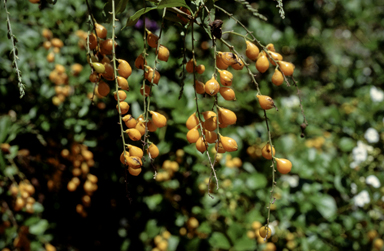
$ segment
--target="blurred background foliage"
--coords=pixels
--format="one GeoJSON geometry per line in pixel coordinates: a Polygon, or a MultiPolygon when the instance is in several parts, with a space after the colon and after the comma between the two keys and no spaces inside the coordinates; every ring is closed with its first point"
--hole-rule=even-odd
{"type": "MultiPolygon", "coordinates": [[[[207,181],[210,173],[207,158],[186,141],[185,121],[196,109],[191,74],[186,76],[183,95],[179,100],[183,41],[181,25],[165,20],[161,43],[171,50],[170,60],[157,65],[162,77],[158,86],[153,88],[150,108],[168,114],[168,126],[151,134],[151,141],[158,145],[161,154],[154,163],[159,172],[155,181],[153,168],[147,163],[138,177],[128,176],[125,184],[124,169],[119,160],[122,149],[115,100],[111,97],[91,99],[94,85],[88,80],[91,69],[87,63],[82,30],[88,32],[87,7],[83,1],[60,1],[43,9],[27,1],[7,1],[12,29],[18,40],[19,64],[27,94],[20,100],[16,74],[11,64],[11,42],[2,35],[0,46],[0,144],[0,202],[0,248],[6,250],[135,250],[192,250],[383,250],[384,218],[384,157],[383,153],[384,133],[384,56],[381,51],[384,46],[384,2],[351,0],[284,1],[285,19],[281,19],[275,1],[249,1],[268,21],[260,20],[235,1],[216,1],[218,5],[232,13],[251,30],[263,44],[273,43],[277,51],[296,66],[294,77],[298,82],[308,125],[304,138],[300,138],[302,117],[296,88],[284,85],[277,87],[271,84],[272,69],[256,76],[263,94],[272,96],[280,110],[268,112],[276,155],[290,160],[293,164],[292,171],[286,175],[277,174],[276,201],[272,208],[270,221],[273,235],[266,243],[258,234],[258,228],[266,222],[268,200],[271,187],[270,162],[261,157],[261,149],[268,139],[263,112],[255,99],[256,90],[245,70],[233,72],[237,101],[219,100],[219,104],[236,112],[238,119],[237,124],[221,130],[222,134],[237,139],[239,151],[224,154],[216,167],[220,187],[218,191],[212,186],[213,200],[207,194],[207,181]],[[65,43],[60,50],[44,49],[45,39],[42,34],[44,28],[51,30],[54,37],[65,43]],[[63,66],[68,78],[68,84],[59,89],[49,77],[53,70],[61,70],[58,64],[63,66]],[[55,53],[53,62],[47,62],[49,52],[55,53]]],[[[125,11],[117,16],[117,57],[127,60],[132,66],[143,47],[142,29],[139,24],[121,30],[128,18],[144,5],[141,1],[130,1],[125,11]]],[[[207,33],[195,25],[196,62],[206,65],[206,72],[198,77],[205,83],[212,74],[213,54],[207,33]]],[[[144,105],[139,91],[143,73],[135,68],[129,80],[130,90],[126,99],[135,118],[141,114],[144,105]]],[[[92,11],[96,19],[106,27],[111,37],[111,24],[104,22],[103,1],[92,1],[92,11]]],[[[157,33],[161,24],[161,11],[153,10],[146,15],[148,28],[157,33]]],[[[215,17],[224,20],[223,29],[245,34],[241,27],[218,10],[215,17]]],[[[225,34],[224,38],[245,56],[244,38],[225,34]]],[[[211,110],[213,98],[199,96],[199,110],[211,110]]],[[[5,9],[1,11],[1,34],[7,33],[5,9]]],[[[187,31],[187,60],[191,57],[191,36],[187,31]]],[[[148,63],[153,66],[154,51],[150,49],[148,63]]],[[[228,51],[226,47],[219,41],[217,50],[228,51]]]]}

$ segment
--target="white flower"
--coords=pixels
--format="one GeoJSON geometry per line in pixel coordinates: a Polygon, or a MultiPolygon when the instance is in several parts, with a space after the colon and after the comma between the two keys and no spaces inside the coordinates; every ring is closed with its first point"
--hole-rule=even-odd
{"type": "Polygon", "coordinates": [[[364,135],[365,139],[370,143],[377,143],[379,140],[379,133],[375,129],[371,127],[372,128],[367,129],[367,130],[364,135]]]}
{"type": "Polygon", "coordinates": [[[370,202],[370,200],[369,193],[365,190],[362,191],[357,195],[353,198],[354,204],[356,206],[362,207],[366,204],[370,202]]]}
{"type": "Polygon", "coordinates": [[[281,180],[286,182],[290,185],[289,186],[293,188],[298,186],[299,178],[299,176],[295,175],[284,175],[280,177],[281,180]]]}
{"type": "Polygon", "coordinates": [[[366,148],[358,142],[358,145],[354,148],[353,148],[352,152],[354,161],[357,165],[366,160],[368,155],[368,152],[366,148]]]}
{"type": "Polygon", "coordinates": [[[372,185],[374,188],[378,188],[382,185],[381,184],[378,178],[374,175],[371,175],[366,178],[366,182],[368,185],[372,185]]]}
{"type": "Polygon", "coordinates": [[[379,89],[374,86],[372,86],[370,90],[370,95],[373,102],[382,102],[384,99],[384,93],[383,91],[379,89]]]}
{"type": "Polygon", "coordinates": [[[352,194],[356,194],[357,190],[357,185],[354,183],[352,183],[351,186],[351,192],[352,194]]]}

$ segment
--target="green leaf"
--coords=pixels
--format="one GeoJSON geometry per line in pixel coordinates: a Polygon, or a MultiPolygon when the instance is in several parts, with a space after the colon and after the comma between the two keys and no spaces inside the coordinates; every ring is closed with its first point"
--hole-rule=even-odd
{"type": "Polygon", "coordinates": [[[0,120],[0,141],[1,143],[5,142],[6,137],[8,133],[8,128],[10,127],[11,123],[10,118],[7,116],[2,116],[0,120]]]}
{"type": "Polygon", "coordinates": [[[235,222],[228,227],[227,233],[233,243],[235,243],[237,239],[241,237],[243,234],[243,227],[239,224],[235,222]]]}
{"type": "Polygon", "coordinates": [[[312,202],[316,207],[316,208],[320,213],[322,216],[328,220],[336,216],[336,212],[337,208],[335,200],[332,196],[324,194],[320,194],[317,196],[310,197],[312,202]]]}
{"type": "Polygon", "coordinates": [[[245,251],[252,250],[256,250],[256,242],[254,240],[250,239],[246,236],[242,236],[244,237],[237,239],[234,243],[234,250],[239,251],[245,251]]]}
{"type": "Polygon", "coordinates": [[[160,4],[156,7],[154,7],[144,8],[136,12],[133,16],[129,17],[126,24],[123,28],[123,29],[128,26],[132,26],[136,24],[140,17],[144,14],[152,10],[156,9],[160,9],[174,7],[185,7],[189,9],[190,10],[189,6],[186,4],[184,0],[164,0],[160,2],[160,4]]]}
{"type": "Polygon", "coordinates": [[[230,244],[228,240],[224,234],[219,232],[214,232],[210,238],[209,239],[209,243],[210,243],[212,247],[224,249],[228,249],[230,248],[230,244]]]}
{"type": "Polygon", "coordinates": [[[44,233],[48,227],[49,225],[48,221],[44,219],[41,220],[35,224],[31,226],[30,225],[29,231],[31,234],[36,235],[40,235],[44,233]]]}
{"type": "Polygon", "coordinates": [[[347,137],[343,137],[343,139],[342,137],[339,143],[339,146],[342,151],[347,152],[351,151],[354,147],[355,145],[355,141],[352,139],[347,137]]]}
{"type": "Polygon", "coordinates": [[[265,187],[267,183],[267,181],[264,175],[258,173],[254,173],[248,177],[246,181],[246,185],[248,188],[252,190],[265,187]]]}
{"type": "Polygon", "coordinates": [[[156,194],[145,198],[144,200],[147,204],[149,209],[152,210],[154,210],[157,206],[162,200],[162,195],[160,194],[156,194]]]}

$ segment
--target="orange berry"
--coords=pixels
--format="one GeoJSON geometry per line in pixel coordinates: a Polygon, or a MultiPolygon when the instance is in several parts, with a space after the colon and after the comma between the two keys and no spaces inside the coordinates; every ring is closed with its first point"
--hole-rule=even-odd
{"type": "Polygon", "coordinates": [[[232,138],[223,136],[220,136],[220,140],[224,149],[228,152],[232,152],[237,150],[238,148],[237,142],[232,138]]]}
{"type": "Polygon", "coordinates": [[[104,97],[108,95],[110,91],[110,88],[108,84],[101,80],[98,85],[97,88],[97,90],[100,96],[104,97]]]}
{"type": "Polygon", "coordinates": [[[141,159],[142,158],[144,154],[142,149],[133,145],[128,145],[129,155],[130,156],[135,156],[141,159]]]}
{"type": "Polygon", "coordinates": [[[224,70],[219,70],[220,77],[220,81],[222,85],[226,86],[230,86],[232,85],[233,75],[231,72],[224,70]]]}
{"type": "Polygon", "coordinates": [[[223,123],[229,125],[235,124],[237,120],[237,118],[236,114],[228,109],[223,108],[219,108],[219,123],[220,121],[220,116],[223,123]]]}
{"type": "Polygon", "coordinates": [[[120,104],[121,115],[122,114],[126,114],[129,110],[130,107],[128,103],[124,101],[116,105],[116,108],[119,113],[119,104],[120,104]]]}
{"type": "Polygon", "coordinates": [[[149,86],[145,84],[144,86],[146,87],[144,89],[143,86],[141,86],[140,91],[141,95],[144,95],[144,91],[145,91],[145,95],[147,98],[150,94],[151,90],[150,86],[149,86]]]}
{"type": "Polygon", "coordinates": [[[118,85],[121,89],[129,91],[129,85],[127,79],[123,77],[119,76],[117,76],[117,79],[118,85]]]}
{"type": "Polygon", "coordinates": [[[140,140],[142,135],[141,134],[137,129],[131,128],[133,129],[127,129],[126,132],[131,140],[136,141],[140,140]]]}
{"type": "Polygon", "coordinates": [[[221,58],[222,59],[224,64],[229,65],[227,66],[237,63],[239,61],[237,56],[234,53],[230,52],[218,52],[218,54],[221,58]]]}
{"type": "Polygon", "coordinates": [[[53,34],[52,33],[49,29],[45,28],[42,30],[42,34],[44,38],[48,39],[48,40],[52,38],[53,34]]]}
{"type": "Polygon", "coordinates": [[[112,65],[110,64],[104,64],[105,68],[105,71],[102,75],[104,78],[110,81],[114,80],[115,78],[114,73],[114,69],[112,65]]]}
{"type": "Polygon", "coordinates": [[[272,77],[272,83],[277,86],[279,86],[284,82],[284,78],[281,72],[277,69],[275,69],[275,71],[272,77]]]}
{"type": "Polygon", "coordinates": [[[267,235],[267,238],[270,238],[272,233],[271,229],[269,227],[265,226],[264,226],[260,228],[259,231],[259,235],[263,238],[265,238],[267,235]]]}
{"type": "Polygon", "coordinates": [[[260,105],[262,109],[267,110],[272,108],[276,106],[275,105],[273,99],[271,97],[264,95],[256,95],[256,96],[258,99],[260,105]]]}
{"type": "Polygon", "coordinates": [[[260,55],[257,60],[255,65],[258,71],[262,73],[266,72],[268,70],[269,66],[269,61],[265,54],[264,50],[261,54],[260,52],[261,57],[260,55]]]}
{"type": "Polygon", "coordinates": [[[211,118],[212,117],[213,117],[217,116],[215,112],[211,111],[206,111],[201,113],[203,116],[205,121],[206,120],[207,120],[211,118]]]}
{"type": "Polygon", "coordinates": [[[217,141],[217,136],[216,132],[212,131],[204,130],[204,134],[207,142],[210,143],[215,143],[216,139],[217,141]]]}
{"type": "Polygon", "coordinates": [[[246,51],[246,55],[250,60],[254,61],[256,60],[258,56],[260,51],[258,47],[256,45],[252,43],[247,40],[246,43],[247,46],[246,51]]]}
{"type": "Polygon", "coordinates": [[[204,142],[204,141],[203,137],[199,137],[199,138],[196,142],[196,149],[202,153],[203,153],[207,150],[208,146],[207,142],[204,142]]]}
{"type": "Polygon", "coordinates": [[[166,126],[167,122],[167,120],[165,116],[159,113],[152,111],[150,111],[150,113],[152,116],[152,120],[155,125],[159,128],[166,126]]]}
{"type": "Polygon", "coordinates": [[[128,172],[133,176],[137,176],[141,173],[142,169],[140,168],[133,169],[132,167],[128,167],[128,172]]]}
{"type": "Polygon", "coordinates": [[[290,172],[292,168],[292,164],[289,160],[280,158],[275,158],[276,162],[276,167],[278,171],[282,174],[286,174],[290,172]]]}
{"type": "Polygon", "coordinates": [[[147,60],[144,60],[144,58],[142,54],[141,54],[136,58],[135,63],[135,67],[139,69],[144,69],[144,65],[148,64],[147,63],[147,60]]]}
{"type": "Polygon", "coordinates": [[[159,48],[158,58],[159,60],[167,62],[170,54],[169,49],[162,45],[160,45],[159,48]]]}
{"type": "Polygon", "coordinates": [[[145,122],[145,120],[142,114],[137,118],[138,123],[139,122],[145,122]]]}
{"type": "Polygon", "coordinates": [[[138,156],[133,156],[132,158],[131,156],[127,158],[127,160],[128,166],[134,169],[136,169],[141,168],[142,164],[142,162],[141,158],[137,157],[138,156]]]}
{"type": "Polygon", "coordinates": [[[205,92],[205,86],[203,82],[196,80],[195,81],[195,89],[198,94],[204,94],[205,92]]]}
{"type": "Polygon", "coordinates": [[[118,97],[115,91],[114,93],[114,97],[116,101],[123,101],[125,100],[127,96],[126,92],[119,90],[118,93],[118,97]]]}
{"type": "Polygon", "coordinates": [[[190,73],[193,73],[194,71],[194,67],[196,64],[197,63],[193,63],[193,58],[189,60],[186,64],[186,71],[190,73]]]}
{"type": "Polygon", "coordinates": [[[59,48],[61,48],[65,45],[64,44],[61,40],[57,38],[54,38],[51,40],[52,46],[59,48]]]}
{"type": "Polygon", "coordinates": [[[103,56],[103,57],[101,61],[100,62],[100,63],[105,64],[109,64],[110,62],[110,60],[108,56],[104,55],[103,56]]]}
{"type": "Polygon", "coordinates": [[[273,155],[275,155],[275,149],[273,146],[271,150],[271,146],[268,142],[262,149],[262,155],[264,158],[269,160],[272,159],[272,152],[273,150],[273,155]]]}
{"type": "Polygon", "coordinates": [[[197,73],[199,74],[203,74],[205,71],[205,66],[201,64],[202,65],[198,65],[196,68],[197,73]]]}
{"type": "Polygon", "coordinates": [[[217,148],[217,153],[225,153],[226,151],[223,146],[221,141],[217,142],[216,141],[215,147],[215,151],[217,148]]]}
{"type": "Polygon", "coordinates": [[[150,82],[154,83],[154,84],[158,84],[158,83],[160,79],[160,73],[156,70],[154,78],[153,75],[153,69],[151,67],[147,66],[144,67],[146,67],[145,78],[147,80],[150,82]],[[153,82],[152,81],[153,78],[153,82]]]}
{"type": "Polygon", "coordinates": [[[156,131],[158,127],[154,124],[152,120],[149,120],[147,124],[148,131],[153,132],[155,132],[156,131]]]}
{"type": "Polygon", "coordinates": [[[219,91],[223,98],[228,101],[236,100],[235,93],[233,90],[233,89],[226,87],[220,87],[220,91],[219,91]]]}
{"type": "Polygon", "coordinates": [[[51,43],[50,41],[46,41],[43,43],[43,47],[47,50],[50,49],[52,44],[51,43]]]}
{"type": "Polygon", "coordinates": [[[99,38],[105,39],[107,35],[107,31],[105,27],[104,26],[97,23],[95,25],[96,33],[99,38]]]}
{"type": "Polygon", "coordinates": [[[226,70],[228,68],[228,64],[227,66],[219,55],[216,55],[216,67],[222,70],[226,70]]]}
{"type": "Polygon", "coordinates": [[[89,49],[92,50],[96,49],[98,44],[97,45],[97,40],[96,35],[92,33],[92,35],[91,33],[88,37],[89,41],[89,49]]]}
{"type": "Polygon", "coordinates": [[[150,158],[154,159],[154,158],[158,157],[159,153],[159,151],[158,147],[154,144],[153,143],[148,147],[147,151],[149,155],[150,153],[150,158]]]}
{"type": "Polygon", "coordinates": [[[275,52],[275,49],[273,44],[271,43],[266,46],[267,50],[274,52],[275,52]]]}
{"type": "Polygon", "coordinates": [[[242,60],[239,59],[237,63],[231,65],[231,67],[235,70],[242,70],[244,66],[244,62],[243,64],[242,60]]]}
{"type": "Polygon", "coordinates": [[[281,62],[278,62],[280,69],[285,76],[291,76],[293,74],[295,66],[294,68],[294,65],[292,63],[283,61],[279,61],[281,62]]]}
{"type": "Polygon", "coordinates": [[[271,55],[270,56],[267,54],[268,57],[270,62],[273,66],[276,66],[276,63],[271,59],[273,59],[277,62],[282,60],[283,58],[281,54],[275,52],[269,51],[267,52],[271,55]]]}
{"type": "Polygon", "coordinates": [[[138,122],[136,125],[135,129],[136,129],[140,132],[142,136],[145,134],[146,129],[145,122],[138,122]]]}
{"type": "Polygon", "coordinates": [[[215,77],[213,77],[205,83],[205,89],[206,93],[212,96],[216,95],[219,91],[220,87],[219,83],[213,78],[215,77]]]}
{"type": "Polygon", "coordinates": [[[204,128],[209,131],[213,131],[216,130],[217,126],[217,119],[216,117],[212,117],[208,119],[206,119],[204,124],[204,128]]]}
{"type": "Polygon", "coordinates": [[[55,57],[55,54],[52,52],[50,52],[47,56],[47,61],[49,62],[53,62],[55,57]]]}
{"type": "Polygon", "coordinates": [[[124,115],[123,120],[125,124],[128,128],[135,128],[137,123],[135,119],[134,119],[132,115],[131,116],[130,114],[125,116],[124,115]]]}
{"type": "Polygon", "coordinates": [[[119,63],[118,70],[119,75],[127,79],[131,74],[132,73],[132,69],[130,65],[127,61],[121,59],[117,59],[118,63],[119,63]]]}
{"type": "Polygon", "coordinates": [[[196,113],[191,114],[193,115],[189,115],[191,116],[187,119],[186,124],[187,129],[190,130],[199,124],[199,121],[196,115],[196,113]]]}
{"type": "Polygon", "coordinates": [[[147,38],[148,45],[153,48],[157,48],[157,45],[159,37],[155,34],[151,33],[153,32],[148,31],[147,38]]]}
{"type": "MultiPolygon", "coordinates": [[[[112,54],[113,46],[113,40],[111,39],[105,39],[107,40],[103,40],[100,44],[101,50],[103,55],[104,54],[112,54]],[[104,52],[106,53],[103,53],[104,52]]],[[[117,44],[115,41],[115,49],[117,45],[117,44]]]]}
{"type": "Polygon", "coordinates": [[[200,136],[199,132],[197,128],[197,126],[188,131],[187,135],[186,136],[189,143],[196,143],[200,136]]]}

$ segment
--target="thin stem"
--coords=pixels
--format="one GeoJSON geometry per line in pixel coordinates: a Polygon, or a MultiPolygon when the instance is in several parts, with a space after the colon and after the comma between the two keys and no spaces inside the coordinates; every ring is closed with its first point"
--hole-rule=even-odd
{"type": "Polygon", "coordinates": [[[299,98],[301,111],[303,117],[303,121],[307,126],[308,124],[308,123],[305,116],[304,110],[302,104],[301,94],[298,87],[297,83],[293,77],[292,75],[291,78],[293,82],[293,83],[297,90],[297,94],[299,98]]]}
{"type": "Polygon", "coordinates": [[[10,39],[12,44],[12,51],[13,61],[12,65],[15,70],[17,74],[18,82],[18,86],[20,94],[20,100],[25,94],[25,86],[22,82],[21,76],[21,72],[19,69],[17,61],[19,60],[18,55],[17,57],[18,51],[16,45],[17,41],[16,41],[12,31],[11,24],[9,17],[9,13],[10,14],[7,9],[6,2],[6,0],[4,0],[4,6],[7,16],[8,39],[10,39]]]}

